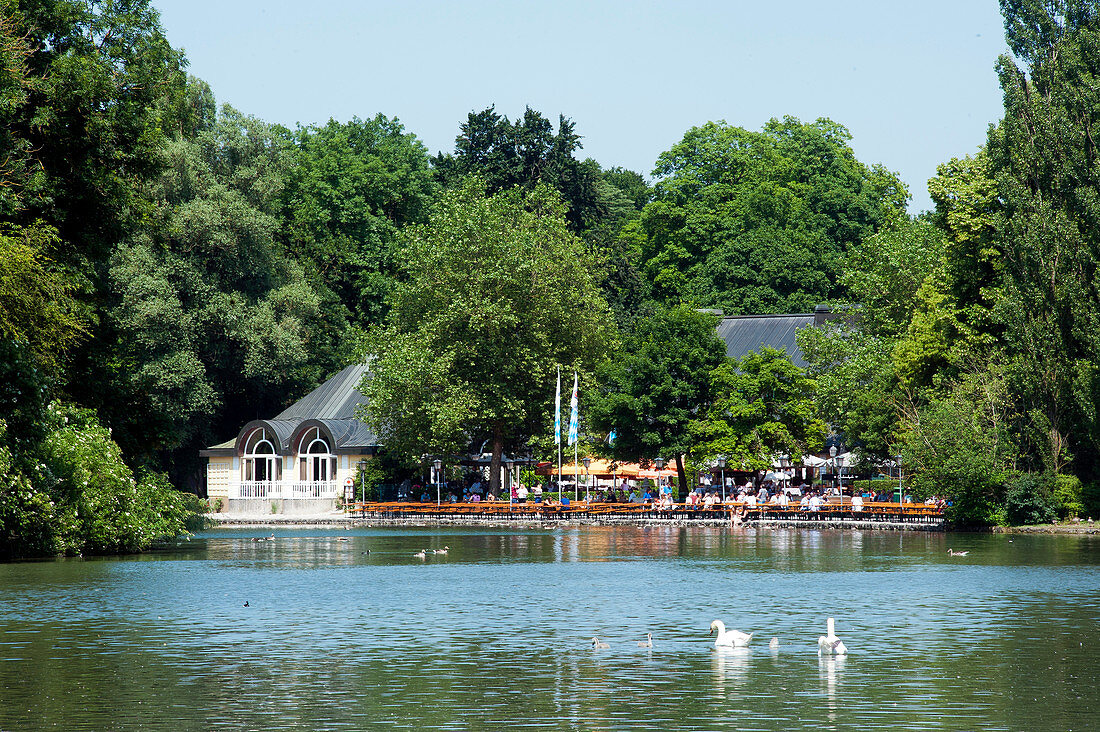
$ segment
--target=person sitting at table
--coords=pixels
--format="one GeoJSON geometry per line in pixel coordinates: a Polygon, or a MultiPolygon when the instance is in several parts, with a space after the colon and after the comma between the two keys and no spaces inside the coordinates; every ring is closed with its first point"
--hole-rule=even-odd
{"type": "Polygon", "coordinates": [[[789,495],[787,491],[780,491],[777,495],[777,499],[776,504],[781,508],[785,509],[789,507],[790,500],[789,495]]]}
{"type": "Polygon", "coordinates": [[[492,502],[497,500],[497,498],[490,492],[492,491],[486,491],[485,501],[492,502]]]}
{"type": "Polygon", "coordinates": [[[750,492],[745,495],[745,504],[747,508],[754,509],[757,507],[757,494],[750,492]]]}
{"type": "Polygon", "coordinates": [[[670,492],[664,494],[659,504],[658,508],[662,510],[669,510],[673,508],[674,504],[671,493],[670,492]]]}
{"type": "Polygon", "coordinates": [[[808,504],[810,512],[815,512],[819,511],[823,503],[822,497],[816,492],[809,498],[808,504]]]}
{"type": "Polygon", "coordinates": [[[802,495],[799,505],[800,509],[804,511],[809,510],[809,499],[810,493],[805,491],[802,495]]]}
{"type": "Polygon", "coordinates": [[[854,495],[851,500],[852,512],[862,512],[864,503],[862,495],[854,495]]]}
{"type": "Polygon", "coordinates": [[[480,502],[481,498],[480,494],[476,493],[470,493],[468,500],[469,502],[474,503],[480,502]]]}

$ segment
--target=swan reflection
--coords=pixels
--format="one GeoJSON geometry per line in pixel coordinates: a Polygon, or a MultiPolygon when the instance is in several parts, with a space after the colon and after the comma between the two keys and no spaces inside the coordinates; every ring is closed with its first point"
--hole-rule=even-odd
{"type": "Polygon", "coordinates": [[[714,648],[713,664],[716,686],[721,690],[727,681],[736,687],[744,684],[747,679],[752,651],[745,647],[731,647],[723,646],[714,648]]]}

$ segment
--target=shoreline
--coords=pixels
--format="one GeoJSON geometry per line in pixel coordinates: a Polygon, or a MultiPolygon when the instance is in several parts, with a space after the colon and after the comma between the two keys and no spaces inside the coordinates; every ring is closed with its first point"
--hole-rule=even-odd
{"type": "MultiPolygon", "coordinates": [[[[545,529],[557,527],[604,526],[671,527],[730,527],[730,521],[725,518],[641,518],[622,516],[577,519],[509,518],[471,515],[427,518],[423,516],[384,519],[347,516],[341,513],[315,514],[219,514],[205,514],[209,524],[205,530],[221,528],[319,528],[340,527],[346,530],[364,527],[483,527],[529,529],[545,529]]],[[[797,520],[763,519],[746,521],[741,526],[748,528],[801,528],[819,530],[905,531],[947,532],[944,522],[899,522],[844,520],[797,520]]]]}

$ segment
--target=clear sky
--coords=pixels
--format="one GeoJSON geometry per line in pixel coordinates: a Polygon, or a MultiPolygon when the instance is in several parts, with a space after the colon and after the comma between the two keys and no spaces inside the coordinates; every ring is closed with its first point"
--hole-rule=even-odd
{"type": "Polygon", "coordinates": [[[930,208],[926,184],[940,162],[974,152],[1003,111],[993,63],[1007,48],[996,0],[924,0],[910,3],[881,0],[640,0],[561,0],[529,2],[518,0],[313,0],[154,0],[171,43],[186,50],[192,73],[210,83],[220,103],[229,103],[246,113],[293,127],[382,114],[400,119],[433,152],[450,151],[466,113],[492,105],[513,120],[529,105],[556,122],[559,112],[573,119],[587,155],[605,166],[621,165],[649,176],[658,155],[676,143],[690,127],[715,119],[756,130],[771,117],[830,118],[849,128],[858,159],[897,171],[911,190],[911,213],[930,208]]]}

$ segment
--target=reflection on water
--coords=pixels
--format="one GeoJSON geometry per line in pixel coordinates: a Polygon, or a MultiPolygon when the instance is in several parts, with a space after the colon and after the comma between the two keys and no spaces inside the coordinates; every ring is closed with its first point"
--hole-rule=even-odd
{"type": "Polygon", "coordinates": [[[1100,542],[1092,538],[873,533],[703,528],[594,527],[515,531],[424,529],[287,531],[220,531],[144,557],[0,564],[0,729],[498,729],[506,725],[557,730],[739,729],[1042,730],[1089,729],[1099,710],[1100,542]],[[708,627],[713,618],[755,635],[749,649],[715,649],[708,627]],[[817,640],[831,614],[850,656],[817,656],[817,640]],[[970,551],[967,557],[947,557],[947,547],[970,551]],[[593,652],[593,634],[612,647],[593,652]],[[652,632],[653,648],[637,647],[652,632]],[[783,645],[769,650],[772,635],[783,645]]]}

